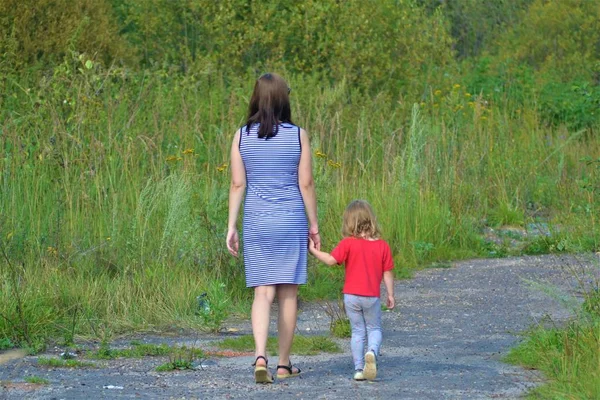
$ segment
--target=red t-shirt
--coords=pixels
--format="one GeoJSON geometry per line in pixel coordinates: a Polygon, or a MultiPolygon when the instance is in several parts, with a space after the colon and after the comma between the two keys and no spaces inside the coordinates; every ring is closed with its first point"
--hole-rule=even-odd
{"type": "Polygon", "coordinates": [[[394,266],[390,248],[387,242],[381,239],[375,240],[370,240],[352,237],[347,237],[342,240],[331,253],[339,265],[345,262],[345,281],[343,293],[364,296],[380,297],[380,286],[384,271],[392,270],[394,266]]]}

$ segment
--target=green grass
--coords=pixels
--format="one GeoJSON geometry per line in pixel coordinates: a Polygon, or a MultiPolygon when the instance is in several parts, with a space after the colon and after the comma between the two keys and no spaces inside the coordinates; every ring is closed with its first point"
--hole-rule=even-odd
{"type": "Polygon", "coordinates": [[[15,346],[9,338],[3,338],[1,339],[0,340],[0,350],[4,350],[14,348],[15,346]]]}
{"type": "Polygon", "coordinates": [[[29,376],[24,378],[25,382],[33,384],[46,385],[50,383],[47,379],[36,376],[29,376]]]}
{"type": "Polygon", "coordinates": [[[165,344],[156,345],[154,344],[136,344],[129,348],[121,349],[112,349],[107,346],[101,346],[101,348],[94,352],[88,355],[88,357],[96,359],[105,359],[128,358],[140,358],[148,356],[162,356],[167,355],[173,352],[174,348],[165,344]]]}
{"type": "Polygon", "coordinates": [[[331,327],[331,332],[334,337],[339,338],[347,338],[351,337],[351,329],[350,322],[348,318],[338,318],[332,322],[331,327]]]}
{"type": "MultiPolygon", "coordinates": [[[[341,348],[333,341],[329,338],[324,336],[305,336],[295,335],[291,349],[292,353],[300,355],[315,355],[321,353],[336,353],[341,352],[341,348]]],[[[246,352],[250,352],[254,350],[254,340],[252,335],[246,335],[235,338],[228,338],[216,343],[217,346],[222,349],[246,352]]],[[[278,355],[278,343],[276,338],[270,337],[267,342],[267,350],[269,354],[278,355]]]]}
{"type": "Polygon", "coordinates": [[[177,361],[169,362],[162,364],[154,369],[158,372],[165,372],[177,370],[189,370],[193,369],[192,363],[191,361],[183,360],[179,360],[177,361]]]}
{"type": "Polygon", "coordinates": [[[155,370],[158,372],[164,372],[176,370],[188,370],[193,369],[193,361],[196,359],[201,359],[205,357],[204,353],[201,349],[182,347],[175,347],[169,354],[169,361],[158,366],[155,370]]]}
{"type": "Polygon", "coordinates": [[[543,371],[548,382],[532,391],[530,398],[576,399],[593,399],[600,398],[600,321],[596,319],[592,324],[573,323],[563,329],[538,329],[529,334],[526,340],[510,352],[506,358],[508,362],[543,371]]]}
{"type": "Polygon", "coordinates": [[[70,359],[66,360],[54,358],[41,357],[37,359],[38,365],[43,366],[57,368],[78,368],[93,367],[97,366],[93,363],[70,359]]]}
{"type": "Polygon", "coordinates": [[[542,371],[547,379],[547,382],[531,391],[529,398],[578,399],[596,399],[600,397],[600,296],[596,282],[596,288],[585,292],[584,299],[581,309],[573,320],[562,327],[551,327],[539,326],[526,333],[525,338],[519,345],[512,349],[505,358],[507,362],[542,371]]]}
{"type": "MultiPolygon", "coordinates": [[[[8,93],[15,93],[0,111],[3,122],[0,138],[0,299],[0,336],[23,347],[38,348],[49,338],[72,342],[75,336],[99,338],[124,332],[180,328],[219,331],[232,309],[244,309],[253,293],[245,288],[242,260],[231,257],[222,243],[227,229],[229,174],[227,165],[232,134],[242,123],[253,80],[245,76],[226,82],[199,78],[192,86],[184,79],[157,74],[92,70],[83,73],[67,65],[56,70],[48,86],[36,81],[8,81],[8,93]],[[201,311],[196,297],[207,292],[210,311],[201,311]]],[[[393,251],[397,278],[410,277],[415,268],[458,259],[509,255],[509,249],[486,244],[480,237],[484,222],[521,225],[529,222],[528,204],[543,212],[548,223],[566,227],[560,240],[551,242],[540,239],[522,251],[526,253],[591,250],[600,248],[599,206],[594,188],[599,179],[595,164],[580,161],[600,154],[600,143],[568,131],[545,127],[534,107],[512,114],[510,101],[493,103],[483,94],[467,99],[464,86],[439,88],[444,94],[403,101],[401,105],[384,94],[370,97],[341,83],[330,85],[302,75],[290,75],[294,120],[310,132],[323,247],[329,251],[340,239],[341,216],[350,199],[365,198],[372,204],[393,251]]],[[[299,290],[303,301],[338,297],[343,283],[343,268],[317,266],[313,259],[309,272],[309,284],[299,290]]]]}

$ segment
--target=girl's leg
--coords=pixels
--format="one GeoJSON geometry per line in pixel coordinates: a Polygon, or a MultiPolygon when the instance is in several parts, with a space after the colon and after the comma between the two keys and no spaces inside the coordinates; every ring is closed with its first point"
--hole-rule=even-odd
{"type": "MultiPolygon", "coordinates": [[[[266,357],[266,346],[267,342],[270,318],[270,310],[276,291],[275,286],[259,286],[255,288],[254,301],[253,301],[251,317],[253,334],[255,342],[255,357],[262,356],[266,357]]],[[[263,366],[267,363],[263,359],[257,360],[257,365],[263,366]]]]}
{"type": "Polygon", "coordinates": [[[363,311],[368,337],[368,350],[373,351],[375,355],[379,355],[379,350],[381,345],[382,339],[381,309],[381,303],[379,298],[365,298],[363,311]]]}
{"type": "MultiPolygon", "coordinates": [[[[277,286],[278,308],[279,306],[278,325],[279,351],[279,360],[278,365],[289,365],[290,361],[290,353],[297,321],[297,301],[298,285],[290,284],[281,284],[277,286]]],[[[284,369],[280,369],[277,373],[289,373],[284,369]]],[[[297,372],[296,368],[293,372],[297,372]]]]}
{"type": "Polygon", "coordinates": [[[362,309],[361,298],[362,297],[348,294],[344,294],[344,302],[346,313],[350,321],[352,330],[351,343],[351,347],[355,370],[362,370],[364,367],[364,345],[366,337],[366,326],[362,309]]]}

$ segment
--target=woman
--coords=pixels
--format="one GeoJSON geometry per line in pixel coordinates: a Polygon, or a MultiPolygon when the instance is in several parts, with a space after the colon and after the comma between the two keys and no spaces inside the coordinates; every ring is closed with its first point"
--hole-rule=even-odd
{"type": "Polygon", "coordinates": [[[237,219],[244,194],[243,233],[244,242],[243,251],[247,287],[254,287],[254,298],[251,317],[253,334],[255,342],[255,382],[260,383],[272,383],[273,379],[269,371],[266,350],[271,304],[277,294],[279,309],[278,321],[279,359],[276,376],[281,379],[299,375],[300,370],[290,362],[290,352],[297,319],[297,301],[298,285],[307,283],[307,246],[309,236],[320,249],[320,240],[317,218],[315,188],[312,174],[310,144],[306,132],[292,123],[289,96],[290,90],[286,82],[276,74],[268,73],[261,76],[257,81],[250,101],[247,122],[235,135],[232,143],[230,164],[232,176],[229,199],[229,212],[227,246],[230,253],[237,257],[239,248],[239,235],[236,227],[237,219]]]}

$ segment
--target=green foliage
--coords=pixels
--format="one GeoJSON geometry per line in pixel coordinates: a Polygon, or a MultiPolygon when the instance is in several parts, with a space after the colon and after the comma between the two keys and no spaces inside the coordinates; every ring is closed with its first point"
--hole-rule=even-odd
{"type": "Polygon", "coordinates": [[[50,383],[47,379],[36,376],[28,376],[24,378],[25,382],[33,384],[44,385],[46,385],[50,383]]]}
{"type": "Polygon", "coordinates": [[[500,39],[500,53],[503,57],[526,63],[544,72],[558,74],[559,80],[566,81],[576,78],[596,79],[596,85],[600,72],[600,54],[597,47],[600,42],[600,4],[594,1],[582,0],[549,1],[535,0],[527,10],[520,20],[513,28],[507,31],[505,37],[500,39]]]}
{"type": "Polygon", "coordinates": [[[175,350],[166,344],[155,345],[153,344],[134,344],[131,348],[119,349],[112,349],[108,344],[104,344],[95,352],[90,355],[93,359],[105,359],[128,358],[140,358],[148,356],[161,356],[170,354],[175,350]]]}
{"type": "Polygon", "coordinates": [[[586,293],[584,298],[584,302],[582,306],[584,310],[588,313],[592,314],[596,318],[600,318],[600,291],[596,283],[596,287],[586,293]]]}
{"type": "Polygon", "coordinates": [[[551,124],[556,125],[563,123],[573,130],[583,129],[596,126],[600,120],[600,86],[591,84],[585,81],[581,82],[572,80],[565,83],[552,81],[542,87],[539,96],[540,108],[544,120],[551,124]]]}
{"type": "Polygon", "coordinates": [[[14,348],[15,346],[9,338],[3,338],[1,339],[0,340],[0,350],[4,350],[14,348]]]}
{"type": "Polygon", "coordinates": [[[549,382],[533,390],[531,394],[533,397],[548,398],[599,398],[600,390],[597,383],[600,376],[599,354],[600,344],[598,333],[600,326],[600,321],[596,318],[590,323],[579,321],[574,322],[561,329],[545,329],[541,327],[530,332],[525,341],[510,351],[505,360],[509,362],[543,371],[549,382]]]}
{"type": "Polygon", "coordinates": [[[66,360],[55,358],[39,357],[37,361],[39,366],[43,366],[55,368],[79,368],[92,367],[96,367],[96,365],[92,363],[72,359],[66,360]]]}
{"type": "Polygon", "coordinates": [[[179,348],[173,348],[169,355],[169,362],[162,364],[156,368],[156,372],[164,372],[176,370],[189,370],[194,369],[193,361],[197,358],[203,358],[204,354],[201,350],[194,348],[181,347],[179,348]]]}
{"type": "Polygon", "coordinates": [[[128,58],[125,42],[119,37],[118,30],[109,3],[104,0],[82,0],[73,2],[68,0],[3,0],[0,4],[0,38],[0,71],[7,72],[11,68],[19,69],[28,66],[37,66],[38,63],[51,64],[61,61],[64,56],[72,51],[88,54],[95,59],[108,63],[112,60],[128,58]]]}
{"type": "Polygon", "coordinates": [[[524,211],[517,207],[513,207],[512,205],[505,202],[501,202],[490,212],[488,222],[490,226],[498,227],[503,226],[522,226],[525,221],[524,211]]]}
{"type": "Polygon", "coordinates": [[[331,325],[331,332],[334,337],[339,338],[347,338],[351,337],[351,329],[350,322],[348,318],[340,318],[333,321],[331,325]]]}
{"type": "MultiPolygon", "coordinates": [[[[475,256],[502,256],[514,253],[509,238],[499,244],[481,241],[482,221],[521,225],[532,212],[565,227],[565,236],[539,239],[524,249],[528,253],[598,249],[598,143],[594,139],[598,99],[593,53],[586,52],[595,36],[591,5],[569,0],[575,11],[566,19],[564,6],[539,1],[497,2],[492,6],[469,0],[458,0],[440,8],[427,1],[318,1],[292,2],[125,0],[71,3],[42,1],[36,9],[29,1],[0,3],[0,40],[3,77],[0,81],[0,240],[7,256],[0,261],[0,336],[36,352],[43,348],[46,338],[62,338],[69,344],[79,335],[105,339],[120,332],[178,326],[217,331],[235,305],[247,304],[252,292],[245,289],[243,260],[230,257],[223,243],[227,222],[228,160],[232,133],[242,124],[254,78],[268,67],[282,72],[291,84],[294,120],[310,132],[322,238],[329,249],[340,239],[340,217],[349,200],[360,197],[372,202],[394,255],[397,276],[408,277],[416,266],[475,256]],[[534,34],[516,20],[539,11],[534,22],[542,28],[553,19],[578,21],[572,35],[586,34],[581,42],[565,39],[566,52],[549,59],[508,56],[513,44],[524,55],[534,34]],[[462,60],[457,70],[452,46],[462,56],[482,54],[462,60]],[[208,308],[198,306],[197,296],[207,292],[208,308]],[[31,27],[48,26],[46,33],[31,27]]],[[[309,284],[301,288],[302,299],[333,298],[342,290],[344,268],[310,267],[309,284]]]]}
{"type": "MultiPolygon", "coordinates": [[[[176,2],[164,0],[127,0],[113,2],[124,37],[141,53],[143,63],[194,74],[210,74],[217,70],[235,74],[246,73],[249,68],[261,70],[266,67],[286,70],[291,72],[314,74],[338,81],[346,79],[361,88],[374,89],[401,82],[408,88],[414,87],[416,76],[440,77],[442,69],[453,62],[450,47],[451,42],[443,17],[439,14],[428,16],[411,0],[401,0],[393,2],[366,1],[306,1],[250,2],[243,0],[176,2]]],[[[423,90],[421,85],[413,89],[423,90]]]]}
{"type": "Polygon", "coordinates": [[[160,365],[154,369],[158,372],[167,372],[177,370],[192,370],[194,369],[191,361],[187,360],[179,359],[178,360],[170,361],[166,363],[160,365]]]}
{"type": "Polygon", "coordinates": [[[198,307],[196,314],[200,316],[204,326],[209,330],[215,332],[220,331],[223,323],[229,314],[231,303],[227,293],[226,284],[218,280],[209,282],[208,289],[204,296],[197,297],[198,307]]]}
{"type": "Polygon", "coordinates": [[[457,55],[461,58],[477,56],[495,46],[495,42],[503,31],[519,21],[522,13],[531,4],[533,0],[497,0],[489,2],[474,0],[454,0],[450,1],[430,0],[417,0],[417,3],[422,4],[430,13],[438,9],[448,19],[451,27],[450,31],[454,39],[457,55]]]}

